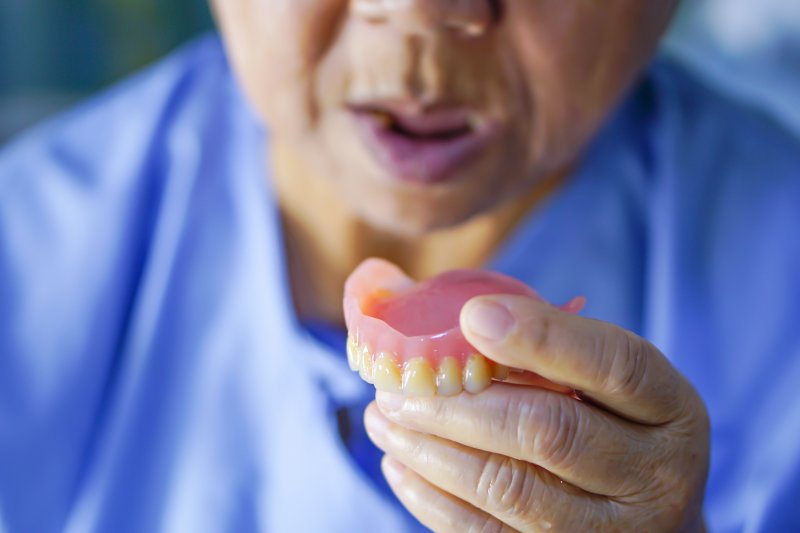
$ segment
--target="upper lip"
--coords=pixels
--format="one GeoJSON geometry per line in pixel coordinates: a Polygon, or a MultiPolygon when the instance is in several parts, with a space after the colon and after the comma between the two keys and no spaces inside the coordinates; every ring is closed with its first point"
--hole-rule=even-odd
{"type": "Polygon", "coordinates": [[[472,133],[480,127],[479,115],[476,111],[466,106],[446,103],[440,103],[429,105],[424,105],[414,102],[388,100],[384,101],[353,103],[348,106],[351,111],[358,114],[365,114],[386,119],[386,129],[393,129],[411,136],[422,137],[452,137],[472,133]]]}

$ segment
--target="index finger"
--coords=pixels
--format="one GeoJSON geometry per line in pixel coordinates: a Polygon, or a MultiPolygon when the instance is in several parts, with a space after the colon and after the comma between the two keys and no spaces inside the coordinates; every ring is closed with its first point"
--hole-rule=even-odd
{"type": "Polygon", "coordinates": [[[628,331],[611,324],[570,314],[544,302],[525,296],[494,295],[472,298],[461,310],[461,328],[468,341],[489,358],[502,364],[531,371],[555,382],[580,391],[585,396],[624,417],[637,422],[655,425],[671,422],[685,412],[687,399],[693,398],[695,393],[687,381],[652,344],[628,331]]]}

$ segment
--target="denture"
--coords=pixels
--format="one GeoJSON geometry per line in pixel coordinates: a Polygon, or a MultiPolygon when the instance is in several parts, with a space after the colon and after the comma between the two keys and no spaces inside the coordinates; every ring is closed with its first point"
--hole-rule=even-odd
{"type": "MultiPolygon", "coordinates": [[[[464,337],[459,326],[459,317],[462,306],[474,296],[493,294],[523,295],[542,300],[535,291],[516,279],[497,273],[479,270],[453,270],[418,283],[393,264],[385,260],[372,258],[366,260],[350,275],[345,284],[344,311],[348,331],[347,354],[350,368],[379,390],[402,393],[408,396],[452,396],[462,392],[477,393],[487,388],[494,381],[520,381],[567,393],[573,391],[533,374],[504,366],[491,360],[474,348],[464,337]]],[[[583,307],[583,299],[577,298],[561,308],[576,313],[583,307]]]]}

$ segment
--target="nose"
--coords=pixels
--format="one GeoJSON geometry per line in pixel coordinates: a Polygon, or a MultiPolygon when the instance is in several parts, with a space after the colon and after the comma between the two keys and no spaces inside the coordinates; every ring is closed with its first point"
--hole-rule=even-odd
{"type": "Polygon", "coordinates": [[[484,35],[499,20],[500,0],[351,0],[352,9],[355,14],[375,23],[385,23],[393,25],[404,32],[417,33],[448,32],[468,37],[478,37],[484,35]]]}

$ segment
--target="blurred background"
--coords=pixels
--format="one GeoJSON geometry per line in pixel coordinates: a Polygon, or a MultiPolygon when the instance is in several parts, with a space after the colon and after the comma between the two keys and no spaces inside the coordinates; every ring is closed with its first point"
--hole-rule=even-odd
{"type": "Polygon", "coordinates": [[[212,24],[206,0],[0,0],[0,143],[22,129],[78,101],[150,63],[190,38],[211,28],[212,24]]]}
{"type": "MultiPolygon", "coordinates": [[[[210,29],[212,24],[205,0],[0,0],[0,143],[32,124],[63,109],[153,61],[187,40],[210,29]]],[[[712,82],[740,97],[756,100],[775,116],[800,133],[800,0],[686,0],[664,47],[712,82]]]]}

